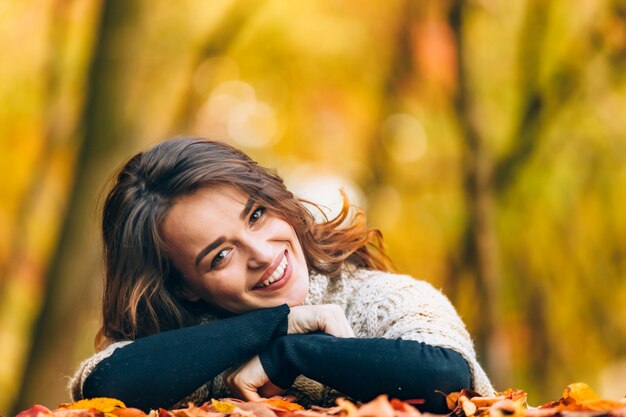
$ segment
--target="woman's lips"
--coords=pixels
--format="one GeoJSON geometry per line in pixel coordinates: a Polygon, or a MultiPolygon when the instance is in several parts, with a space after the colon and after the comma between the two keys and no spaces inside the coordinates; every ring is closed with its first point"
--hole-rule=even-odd
{"type": "MultiPolygon", "coordinates": [[[[284,256],[287,261],[285,269],[282,275],[278,279],[267,286],[260,287],[256,286],[252,290],[265,291],[270,291],[277,290],[283,287],[287,284],[291,277],[292,273],[292,263],[289,255],[287,251],[285,251],[284,256]]],[[[272,272],[276,269],[273,267],[272,272]]],[[[263,285],[260,283],[256,285],[263,285]]]]}

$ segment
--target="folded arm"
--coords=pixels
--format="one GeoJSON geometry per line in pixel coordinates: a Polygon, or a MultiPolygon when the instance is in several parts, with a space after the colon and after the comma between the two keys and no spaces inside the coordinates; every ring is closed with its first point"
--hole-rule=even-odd
{"type": "Polygon", "coordinates": [[[286,304],[273,308],[257,310],[238,316],[209,323],[160,333],[139,339],[114,351],[112,355],[100,362],[84,381],[82,393],[85,398],[105,396],[119,398],[129,406],[140,408],[145,410],[174,404],[226,369],[244,362],[262,350],[270,341],[287,333],[289,308],[286,304]]]}
{"type": "Polygon", "coordinates": [[[320,382],[358,400],[365,401],[373,399],[376,395],[385,393],[392,397],[402,399],[423,399],[426,403],[420,407],[425,412],[448,413],[444,394],[470,387],[471,379],[469,366],[460,354],[450,349],[429,345],[411,340],[374,338],[370,339],[337,338],[321,333],[304,335],[287,335],[272,341],[259,356],[262,364],[271,382],[281,387],[289,387],[297,376],[302,375],[320,382]]]}

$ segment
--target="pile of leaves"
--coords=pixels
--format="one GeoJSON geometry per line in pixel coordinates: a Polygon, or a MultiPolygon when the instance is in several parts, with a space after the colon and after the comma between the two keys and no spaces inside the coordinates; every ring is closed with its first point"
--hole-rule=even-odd
{"type": "Polygon", "coordinates": [[[285,397],[274,397],[254,402],[247,402],[237,399],[229,398],[218,400],[213,399],[201,406],[196,406],[190,402],[187,408],[171,410],[162,409],[152,410],[147,414],[137,408],[128,408],[119,400],[108,398],[99,398],[84,400],[69,404],[62,404],[56,409],[52,410],[40,405],[36,405],[19,413],[16,417],[325,417],[329,416],[344,417],[422,417],[421,413],[409,403],[395,399],[389,400],[386,395],[381,395],[372,401],[359,406],[345,399],[339,398],[335,407],[327,408],[314,406],[310,409],[306,410],[301,406],[285,397]]]}
{"type": "MultiPolygon", "coordinates": [[[[247,402],[229,398],[218,400],[213,399],[201,406],[196,406],[190,403],[187,408],[171,410],[162,409],[152,410],[147,414],[137,408],[128,408],[119,400],[108,398],[97,398],[59,405],[57,409],[51,410],[38,404],[20,413],[15,417],[324,417],[328,416],[345,417],[422,417],[427,415],[419,412],[412,404],[420,401],[403,401],[389,398],[385,395],[381,395],[370,402],[357,405],[345,399],[338,399],[336,407],[324,408],[314,406],[308,410],[286,397],[274,397],[254,402],[247,402]]],[[[447,404],[450,410],[450,417],[626,417],[626,398],[618,401],[602,399],[585,383],[576,383],[567,386],[559,400],[537,407],[528,407],[527,396],[524,391],[513,389],[498,393],[493,397],[483,397],[471,390],[464,390],[446,395],[447,404]]]]}
{"type": "Polygon", "coordinates": [[[567,386],[559,400],[536,407],[528,406],[526,393],[520,390],[512,389],[499,393],[494,397],[483,397],[471,390],[464,390],[447,395],[447,405],[452,411],[452,417],[586,417],[626,417],[626,397],[619,401],[602,399],[586,383],[575,383],[567,386]]]}

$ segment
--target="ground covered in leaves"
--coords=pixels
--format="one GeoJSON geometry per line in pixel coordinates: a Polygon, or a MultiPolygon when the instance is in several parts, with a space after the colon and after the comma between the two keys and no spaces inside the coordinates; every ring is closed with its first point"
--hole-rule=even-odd
{"type": "MultiPolygon", "coordinates": [[[[174,410],[159,409],[151,410],[149,414],[134,408],[128,408],[119,400],[108,398],[97,398],[59,405],[57,409],[51,410],[38,404],[19,413],[16,417],[323,417],[327,416],[346,417],[417,417],[429,415],[420,413],[413,404],[419,404],[420,400],[410,401],[402,401],[382,395],[370,402],[362,404],[356,404],[344,399],[338,399],[335,407],[328,408],[314,407],[306,409],[285,397],[275,397],[255,402],[246,402],[236,399],[212,400],[200,406],[190,405],[186,408],[174,410]]],[[[511,389],[497,394],[493,397],[482,397],[478,393],[468,390],[452,393],[446,397],[451,417],[626,417],[626,398],[619,400],[602,399],[585,383],[576,383],[568,386],[559,400],[537,407],[528,406],[526,393],[521,390],[511,389]]]]}

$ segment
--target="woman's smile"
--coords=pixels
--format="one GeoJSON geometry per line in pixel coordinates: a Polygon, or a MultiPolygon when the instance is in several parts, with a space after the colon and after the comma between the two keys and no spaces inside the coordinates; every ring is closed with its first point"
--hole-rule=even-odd
{"type": "Polygon", "coordinates": [[[168,253],[174,266],[180,271],[183,279],[179,289],[180,296],[190,301],[203,300],[216,307],[235,313],[287,303],[291,306],[300,305],[308,293],[308,269],[301,245],[292,226],[261,203],[230,186],[221,185],[199,190],[192,194],[179,198],[169,211],[162,224],[163,235],[168,247],[168,253]]]}
{"type": "Polygon", "coordinates": [[[272,265],[263,275],[257,284],[253,289],[274,290],[282,288],[289,280],[291,273],[290,264],[288,260],[288,252],[286,251],[277,258],[278,264],[277,266],[275,261],[272,265]]]}

